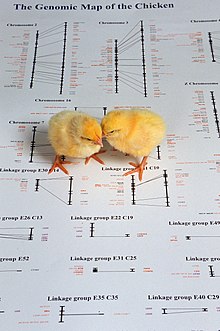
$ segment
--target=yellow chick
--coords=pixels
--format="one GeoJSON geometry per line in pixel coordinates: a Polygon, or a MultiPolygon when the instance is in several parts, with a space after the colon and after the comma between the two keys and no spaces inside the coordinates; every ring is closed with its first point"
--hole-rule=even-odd
{"type": "Polygon", "coordinates": [[[114,110],[110,112],[103,118],[101,123],[103,134],[111,145],[118,150],[124,153],[129,154],[135,157],[143,157],[141,163],[137,164],[133,162],[128,163],[134,167],[134,169],[125,173],[124,176],[137,172],[139,173],[139,180],[142,181],[143,171],[147,163],[148,156],[151,152],[161,141],[165,135],[165,124],[162,118],[158,115],[146,109],[142,109],[122,110],[118,110],[114,110]]]}
{"type": "Polygon", "coordinates": [[[66,174],[69,174],[67,170],[62,164],[71,164],[71,162],[61,160],[61,156],[66,156],[80,158],[86,158],[85,164],[89,163],[90,158],[94,158],[94,159],[104,165],[104,162],[96,155],[99,151],[102,146],[102,132],[101,127],[97,120],[88,115],[87,114],[75,111],[62,111],[52,116],[49,122],[48,134],[49,140],[56,153],[56,157],[52,166],[48,173],[52,173],[54,169],[58,167],[60,169],[66,174]]]}

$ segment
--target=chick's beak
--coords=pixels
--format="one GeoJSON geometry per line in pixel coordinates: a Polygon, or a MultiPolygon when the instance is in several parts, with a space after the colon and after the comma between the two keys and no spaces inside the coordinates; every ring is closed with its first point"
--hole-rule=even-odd
{"type": "Polygon", "coordinates": [[[101,145],[99,146],[103,147],[102,139],[100,138],[98,138],[95,143],[98,145],[101,145]]]}

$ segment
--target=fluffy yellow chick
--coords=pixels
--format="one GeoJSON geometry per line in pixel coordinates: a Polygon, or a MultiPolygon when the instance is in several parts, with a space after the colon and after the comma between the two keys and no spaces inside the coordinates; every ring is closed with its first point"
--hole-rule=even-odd
{"type": "Polygon", "coordinates": [[[62,155],[66,156],[80,158],[86,158],[85,164],[87,164],[91,157],[103,164],[105,163],[96,155],[99,151],[102,146],[102,132],[101,127],[97,120],[88,115],[84,113],[73,111],[62,111],[52,116],[49,122],[49,126],[48,131],[49,140],[56,153],[56,157],[52,166],[48,173],[52,173],[54,169],[58,167],[60,169],[66,174],[69,174],[67,170],[62,164],[69,164],[72,162],[60,160],[62,155]]]}
{"type": "Polygon", "coordinates": [[[147,157],[151,152],[161,141],[164,137],[165,133],[165,124],[162,118],[158,115],[146,109],[142,109],[122,110],[118,110],[114,110],[108,113],[103,119],[101,123],[103,134],[111,145],[118,150],[136,157],[143,157],[141,163],[137,164],[133,162],[128,163],[134,167],[134,169],[125,173],[125,176],[138,172],[140,182],[142,179],[143,171],[147,163],[147,157]]]}

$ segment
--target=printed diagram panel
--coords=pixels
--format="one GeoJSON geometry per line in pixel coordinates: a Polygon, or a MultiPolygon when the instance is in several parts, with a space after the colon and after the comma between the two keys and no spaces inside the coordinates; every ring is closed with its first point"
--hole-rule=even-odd
{"type": "Polygon", "coordinates": [[[171,84],[170,78],[175,77],[176,72],[180,73],[184,66],[178,66],[183,54],[188,54],[184,58],[185,64],[190,65],[193,72],[196,64],[203,65],[208,62],[209,55],[213,62],[218,63],[219,31],[204,32],[194,28],[188,29],[175,33],[166,26],[160,24],[155,20],[142,20],[134,22],[132,20],[120,25],[107,25],[97,24],[101,36],[100,41],[96,40],[97,46],[85,52],[85,48],[93,45],[94,34],[90,31],[88,23],[80,21],[70,22],[66,21],[53,25],[43,27],[41,23],[36,23],[31,27],[23,28],[12,27],[6,32],[7,36],[4,42],[9,51],[4,58],[4,88],[21,89],[28,87],[32,96],[40,91],[44,94],[60,96],[64,95],[68,96],[83,95],[83,88],[88,87],[89,91],[101,91],[111,95],[117,94],[124,97],[128,91],[135,96],[149,97],[149,84],[155,98],[167,95],[167,78],[171,84]],[[204,49],[208,38],[209,50],[204,49]],[[152,84],[148,83],[152,78],[152,84]],[[172,58],[175,52],[176,57],[172,58]]]}
{"type": "MultiPolygon", "coordinates": [[[[195,293],[183,295],[179,295],[147,294],[147,304],[145,310],[146,311],[145,316],[149,323],[151,322],[158,330],[162,322],[165,327],[175,328],[175,324],[177,321],[184,324],[184,328],[188,328],[190,330],[204,330],[204,326],[213,324],[211,320],[213,316],[218,317],[219,313],[219,308],[218,304],[219,296],[218,294],[208,294],[202,293],[200,294],[195,293]]],[[[218,331],[218,327],[217,322],[213,327],[214,330],[218,331]]]]}
{"type": "Polygon", "coordinates": [[[59,317],[60,317],[59,322],[60,323],[64,323],[64,317],[70,316],[69,317],[73,316],[71,317],[78,316],[104,316],[104,312],[99,311],[97,312],[87,312],[71,313],[66,313],[65,310],[65,306],[60,306],[59,317]]]}
{"type": "Polygon", "coordinates": [[[218,94],[216,89],[202,88],[198,88],[197,90],[193,91],[192,102],[193,100],[193,105],[192,114],[190,114],[191,120],[189,124],[198,134],[203,135],[203,139],[211,139],[220,138],[220,131],[218,101],[216,97],[218,94]]]}
{"type": "Polygon", "coordinates": [[[71,221],[74,221],[73,228],[75,238],[83,239],[102,240],[100,239],[109,240],[114,239],[115,241],[120,243],[121,240],[125,240],[139,238],[146,238],[147,234],[146,230],[140,229],[135,229],[134,220],[134,215],[128,215],[122,216],[118,215],[110,215],[112,216],[100,217],[94,217],[92,220],[92,216],[90,223],[85,223],[77,221],[77,216],[75,220],[74,216],[71,217],[71,221]],[[100,222],[103,218],[104,223],[100,222]],[[106,232],[104,231],[106,227],[106,232]]]}
{"type": "Polygon", "coordinates": [[[104,205],[121,207],[130,203],[126,201],[124,192],[126,186],[122,177],[120,176],[108,176],[110,177],[103,176],[103,173],[96,169],[96,173],[99,174],[98,179],[94,178],[90,173],[82,174],[86,172],[85,167],[82,169],[78,169],[77,173],[73,176],[60,177],[38,178],[35,181],[35,199],[38,200],[43,197],[51,202],[57,200],[64,205],[69,206],[89,206],[93,205],[97,198],[104,205]],[[93,196],[95,191],[96,198],[93,196]]]}
{"type": "Polygon", "coordinates": [[[167,170],[163,170],[163,173],[137,183],[137,180],[134,175],[131,175],[131,187],[132,201],[132,205],[161,207],[170,207],[170,202],[168,186],[168,177],[167,170]]]}
{"type": "Polygon", "coordinates": [[[69,206],[72,205],[73,193],[73,176],[68,176],[64,177],[43,179],[36,178],[36,182],[35,187],[35,192],[44,191],[48,194],[50,195],[61,202],[69,206]],[[64,184],[66,187],[65,191],[64,189],[64,184]],[[59,188],[62,187],[62,190],[59,188]]]}
{"type": "Polygon", "coordinates": [[[3,41],[6,49],[6,54],[3,59],[5,68],[3,72],[4,84],[4,88],[17,89],[28,89],[30,93],[25,96],[36,95],[40,92],[42,96],[46,94],[49,96],[75,95],[77,90],[82,84],[81,80],[88,71],[88,64],[81,61],[82,43],[81,37],[85,33],[84,22],[69,22],[61,22],[55,25],[44,26],[40,23],[36,23],[29,27],[22,28],[15,25],[8,27],[5,33],[6,36],[3,41]]]}
{"type": "Polygon", "coordinates": [[[44,30],[38,29],[36,33],[32,69],[30,81],[30,89],[37,89],[42,91],[42,88],[47,87],[47,92],[50,91],[54,94],[73,96],[77,94],[82,87],[86,82],[84,78],[85,75],[88,79],[90,67],[86,60],[84,51],[82,49],[82,45],[85,41],[85,33],[87,28],[84,22],[64,22],[44,30]]]}
{"type": "MultiPolygon", "coordinates": [[[[71,172],[74,174],[66,177],[59,173],[55,173],[48,176],[46,168],[31,169],[24,176],[20,175],[2,175],[0,179],[2,184],[2,188],[11,189],[13,193],[12,198],[8,204],[9,209],[15,199],[22,202],[25,196],[26,201],[35,201],[36,203],[40,201],[46,206],[50,202],[65,207],[78,206],[92,206],[97,200],[105,206],[114,206],[120,208],[128,206],[134,207],[138,205],[145,207],[157,208],[162,206],[169,207],[170,203],[168,181],[166,172],[162,172],[157,176],[155,171],[146,170],[146,174],[142,185],[139,186],[138,180],[133,176],[125,180],[123,176],[116,171],[112,170],[107,171],[105,167],[99,167],[94,163],[88,166],[74,163],[71,172]],[[91,176],[91,171],[96,171],[97,177],[91,176]],[[151,188],[151,192],[147,190],[151,188]]],[[[2,203],[6,199],[2,197],[2,203]]]]}
{"type": "MultiPolygon", "coordinates": [[[[175,33],[167,26],[159,24],[156,20],[151,20],[150,25],[150,39],[151,61],[154,98],[168,96],[168,94],[172,100],[173,95],[171,90],[167,91],[167,86],[169,85],[171,89],[181,90],[182,85],[178,85],[181,81],[181,84],[192,85],[199,87],[210,86],[211,83],[218,84],[218,65],[210,78],[210,72],[212,64],[218,64],[219,58],[220,31],[207,32],[207,29],[212,26],[210,24],[207,28],[207,25],[198,26],[194,25],[189,26],[182,30],[179,28],[175,33]],[[204,70],[202,77],[197,76],[198,67],[199,68],[204,70]],[[186,66],[190,68],[191,74],[186,70],[186,66]],[[180,74],[181,76],[181,80],[176,79],[180,74]],[[182,66],[178,65],[183,62],[182,66]],[[195,81],[190,81],[191,78],[195,81]]],[[[150,82],[150,76],[148,74],[149,80],[150,82]]]]}
{"type": "Polygon", "coordinates": [[[7,239],[22,240],[26,240],[30,241],[33,240],[33,232],[34,228],[33,227],[25,228],[21,227],[17,227],[15,228],[0,228],[0,239],[7,239]]]}
{"type": "MultiPolygon", "coordinates": [[[[87,23],[78,21],[72,22],[67,21],[52,25],[43,27],[42,24],[38,23],[24,29],[10,28],[10,33],[7,32],[8,37],[5,41],[9,47],[10,53],[4,57],[5,65],[4,77],[5,83],[3,87],[21,89],[28,88],[31,95],[37,95],[40,91],[42,95],[57,95],[74,96],[83,93],[82,87],[86,88],[90,91],[99,91],[111,95],[122,92],[121,85],[123,86],[124,92],[130,91],[147,96],[146,47],[144,25],[144,21],[140,21],[130,28],[120,40],[115,38],[119,30],[116,25],[104,28],[100,23],[98,27],[100,31],[106,33],[106,37],[96,40],[97,46],[85,52],[85,46],[90,47],[90,43],[93,45],[94,34],[89,29],[87,23]],[[17,54],[14,57],[10,55],[16,50],[17,54]],[[12,75],[11,72],[17,72],[19,75],[12,75]],[[16,38],[19,42],[15,43],[16,38]]],[[[119,29],[123,34],[124,25],[119,29]]]]}
{"type": "Polygon", "coordinates": [[[184,88],[185,102],[179,107],[182,109],[179,126],[175,133],[173,132],[168,132],[167,138],[168,156],[170,160],[175,160],[180,161],[188,158],[188,154],[191,160],[195,161],[195,159],[203,161],[207,160],[207,158],[211,158],[215,159],[218,155],[217,149],[214,143],[218,141],[220,135],[219,112],[219,99],[218,92],[214,83],[211,90],[209,86],[203,86],[195,88],[194,83],[186,82],[184,88]],[[189,154],[185,147],[188,145],[192,150],[192,153],[189,154]],[[199,146],[202,143],[206,148],[202,150],[199,146]],[[188,107],[188,112],[183,110],[188,107]]]}
{"type": "Polygon", "coordinates": [[[134,325],[141,324],[132,310],[131,302],[130,298],[126,295],[112,291],[106,292],[99,292],[93,291],[83,295],[77,295],[77,291],[73,291],[69,290],[70,295],[54,295],[39,292],[41,296],[43,295],[41,303],[35,299],[32,305],[25,308],[23,304],[18,299],[16,305],[10,305],[3,297],[0,312],[0,319],[3,326],[7,325],[12,328],[15,327],[19,330],[30,325],[33,330],[37,330],[39,327],[44,328],[68,328],[73,322],[77,329],[78,328],[86,328],[90,322],[91,326],[90,329],[95,331],[98,327],[100,329],[107,323],[114,328],[116,328],[119,322],[123,327],[127,325],[127,320],[134,325]]]}
{"type": "MultiPolygon", "coordinates": [[[[19,167],[27,165],[35,167],[40,166],[44,166],[45,168],[49,168],[53,161],[55,155],[48,138],[48,121],[51,116],[60,111],[70,109],[74,111],[79,111],[87,113],[94,117],[100,122],[102,118],[107,112],[107,107],[78,107],[76,106],[68,107],[68,102],[64,104],[59,103],[56,107],[49,102],[42,108],[42,105],[29,115],[27,119],[23,121],[17,120],[4,121],[4,130],[10,132],[10,140],[8,141],[7,135],[4,136],[6,140],[1,142],[0,153],[7,155],[7,163],[10,159],[10,165],[13,164],[19,167]],[[40,119],[39,118],[42,113],[44,120],[40,119]]],[[[5,161],[5,168],[9,166],[5,161]]]]}
{"type": "Polygon", "coordinates": [[[95,197],[90,192],[96,192],[97,199],[105,205],[123,207],[130,206],[155,207],[170,207],[170,201],[168,185],[168,176],[165,169],[163,173],[156,176],[156,172],[152,172],[146,171],[146,180],[141,183],[140,184],[133,174],[129,179],[129,181],[125,181],[123,176],[110,174],[108,176],[103,174],[102,172],[99,172],[99,179],[92,178],[91,176],[81,175],[81,181],[79,181],[78,175],[65,177],[52,177],[49,179],[36,179],[35,191],[41,194],[50,194],[52,199],[56,198],[67,205],[73,205],[90,206],[95,197]],[[60,184],[63,188],[63,198],[61,198],[61,193],[59,189],[60,184]],[[64,182],[66,187],[64,191],[64,182]]]}
{"type": "Polygon", "coordinates": [[[31,216],[27,215],[14,216],[16,217],[4,216],[0,217],[3,225],[5,221],[6,222],[12,222],[16,221],[20,225],[14,226],[10,225],[10,227],[6,226],[0,228],[0,245],[7,245],[13,247],[15,241],[17,246],[25,245],[27,248],[30,245],[34,245],[39,242],[46,243],[48,240],[48,235],[49,237],[48,230],[49,229],[46,225],[42,227],[38,225],[36,226],[24,226],[24,222],[31,221],[39,222],[43,220],[43,216],[38,215],[31,216]]]}
{"type": "Polygon", "coordinates": [[[219,214],[219,200],[219,189],[217,184],[219,176],[217,169],[215,166],[215,162],[199,162],[178,162],[178,168],[175,173],[176,189],[176,194],[175,198],[177,206],[187,213],[187,208],[194,208],[196,214],[211,214],[215,215],[219,214]],[[212,193],[208,198],[204,189],[205,185],[212,185],[212,193]],[[197,185],[197,189],[195,191],[195,181],[196,183],[199,170],[199,176],[205,179],[202,181],[200,185],[197,185]],[[198,165],[197,173],[194,168],[193,163],[198,165]],[[191,189],[191,192],[189,193],[188,189],[191,189]],[[199,191],[199,194],[195,193],[199,191]]]}
{"type": "Polygon", "coordinates": [[[121,85],[125,85],[127,88],[132,89],[141,94],[145,97],[147,97],[147,75],[145,49],[144,26],[144,22],[140,20],[121,40],[115,39],[114,57],[115,55],[115,94],[120,93],[121,85]]]}
{"type": "MultiPolygon", "coordinates": [[[[28,272],[32,275],[36,274],[45,270],[44,264],[39,262],[38,254],[45,254],[45,248],[47,247],[49,234],[49,226],[43,226],[38,224],[33,226],[25,226],[24,222],[29,222],[29,216],[22,215],[15,218],[19,219],[17,220],[15,225],[8,220],[4,221],[4,219],[12,219],[12,217],[1,217],[0,239],[0,243],[1,251],[7,250],[7,254],[1,254],[0,261],[0,272],[1,282],[5,281],[9,275],[15,275],[13,277],[24,277],[28,272]],[[3,227],[4,222],[10,223],[10,225],[3,227]],[[37,255],[36,252],[36,246],[37,248],[37,255]]],[[[30,217],[33,222],[40,222],[41,216],[38,215],[30,217]]]]}
{"type": "MultiPolygon", "coordinates": [[[[101,329],[106,323],[112,327],[116,328],[119,323],[125,328],[128,322],[131,327],[147,325],[153,325],[158,329],[162,323],[166,327],[175,327],[177,322],[182,323],[191,330],[190,326],[195,330],[203,330],[204,323],[210,326],[211,320],[211,316],[215,317],[214,327],[213,330],[218,331],[217,323],[219,312],[219,308],[215,302],[214,295],[201,295],[199,299],[194,299],[195,295],[184,295],[180,297],[188,298],[189,302],[185,299],[176,299],[178,295],[171,299],[152,299],[156,301],[151,302],[150,299],[146,300],[146,306],[135,313],[131,306],[130,299],[127,300],[127,307],[125,304],[125,298],[121,298],[120,294],[110,292],[102,294],[92,293],[83,296],[63,295],[55,296],[47,295],[48,302],[44,299],[40,304],[35,301],[35,304],[25,310],[22,304],[18,302],[17,304],[10,308],[5,304],[1,304],[0,317],[2,325],[7,325],[10,327],[17,325],[20,331],[24,325],[31,325],[33,330],[37,330],[39,326],[45,328],[52,327],[54,328],[59,327],[66,328],[73,324],[78,328],[82,327],[87,328],[88,322],[92,324],[90,328],[93,331],[97,330],[97,327],[101,329]],[[12,318],[8,319],[9,315],[12,318]],[[164,302],[157,302],[160,300],[164,302]]],[[[160,298],[172,297],[172,295],[168,296],[159,295],[160,298]]],[[[152,294],[147,297],[157,297],[152,294]]]]}
{"type": "Polygon", "coordinates": [[[64,77],[66,54],[67,26],[67,22],[64,22],[64,24],[60,24],[41,32],[37,29],[35,40],[35,45],[31,76],[30,85],[30,89],[34,88],[35,84],[40,83],[57,85],[58,87],[59,94],[63,94],[64,77]]]}

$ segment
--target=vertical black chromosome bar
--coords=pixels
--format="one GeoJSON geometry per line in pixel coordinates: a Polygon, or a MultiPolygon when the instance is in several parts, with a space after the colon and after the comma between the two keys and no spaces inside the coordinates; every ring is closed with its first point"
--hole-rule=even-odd
{"type": "Polygon", "coordinates": [[[115,43],[115,93],[118,93],[118,42],[116,38],[115,43]]]}
{"type": "Polygon", "coordinates": [[[143,78],[143,82],[144,96],[147,97],[147,91],[146,74],[146,70],[145,55],[144,38],[144,28],[143,21],[140,21],[141,29],[141,41],[142,57],[142,66],[143,78]]]}
{"type": "Polygon", "coordinates": [[[35,228],[31,227],[30,230],[29,239],[27,240],[33,240],[33,229],[35,228]]]}
{"type": "Polygon", "coordinates": [[[90,223],[90,237],[94,237],[94,223],[90,223]]]}
{"type": "Polygon", "coordinates": [[[40,184],[39,183],[40,179],[36,179],[35,190],[35,192],[38,192],[39,190],[39,186],[40,184]]]}
{"type": "Polygon", "coordinates": [[[35,44],[34,56],[33,60],[32,71],[30,85],[30,89],[32,89],[33,88],[33,84],[35,71],[36,61],[37,55],[38,45],[39,35],[39,31],[38,29],[36,33],[35,44]]]}
{"type": "Polygon", "coordinates": [[[32,132],[33,132],[31,144],[30,158],[29,162],[31,163],[33,162],[33,158],[35,145],[35,139],[37,126],[33,126],[33,128],[32,132]]]}
{"type": "Polygon", "coordinates": [[[65,306],[60,306],[60,310],[59,314],[60,318],[59,323],[64,323],[63,319],[64,311],[65,306]]]}
{"type": "Polygon", "coordinates": [[[211,95],[212,102],[213,106],[213,111],[216,125],[218,134],[218,138],[220,138],[220,128],[218,116],[216,105],[214,94],[214,91],[210,91],[211,95]]]}
{"type": "Polygon", "coordinates": [[[167,314],[167,308],[162,308],[162,314],[167,314]]]}
{"type": "Polygon", "coordinates": [[[73,192],[72,188],[73,184],[73,178],[71,175],[69,178],[69,193],[68,191],[69,196],[68,201],[68,205],[72,205],[72,196],[73,192]]]}
{"type": "Polygon", "coordinates": [[[208,32],[209,41],[211,52],[212,58],[212,62],[216,62],[214,54],[213,43],[212,36],[211,32],[208,32]]]}
{"type": "Polygon", "coordinates": [[[158,145],[157,148],[157,159],[160,160],[161,160],[161,156],[160,145],[158,145]]]}
{"type": "Polygon", "coordinates": [[[213,265],[209,265],[208,268],[209,266],[209,271],[210,277],[215,277],[215,274],[213,269],[213,265]]]}
{"type": "Polygon", "coordinates": [[[132,205],[133,205],[137,204],[135,202],[135,182],[134,175],[131,175],[131,186],[132,200],[132,205]]]}
{"type": "Polygon", "coordinates": [[[166,202],[166,206],[169,207],[170,205],[169,201],[168,188],[168,183],[167,179],[168,177],[167,172],[168,171],[164,170],[164,175],[163,173],[164,181],[165,190],[166,202]]]}
{"type": "Polygon", "coordinates": [[[60,89],[60,94],[64,93],[63,92],[63,86],[64,78],[65,62],[66,48],[67,32],[67,22],[65,22],[64,25],[64,31],[63,48],[63,54],[62,59],[61,72],[60,89]]]}

